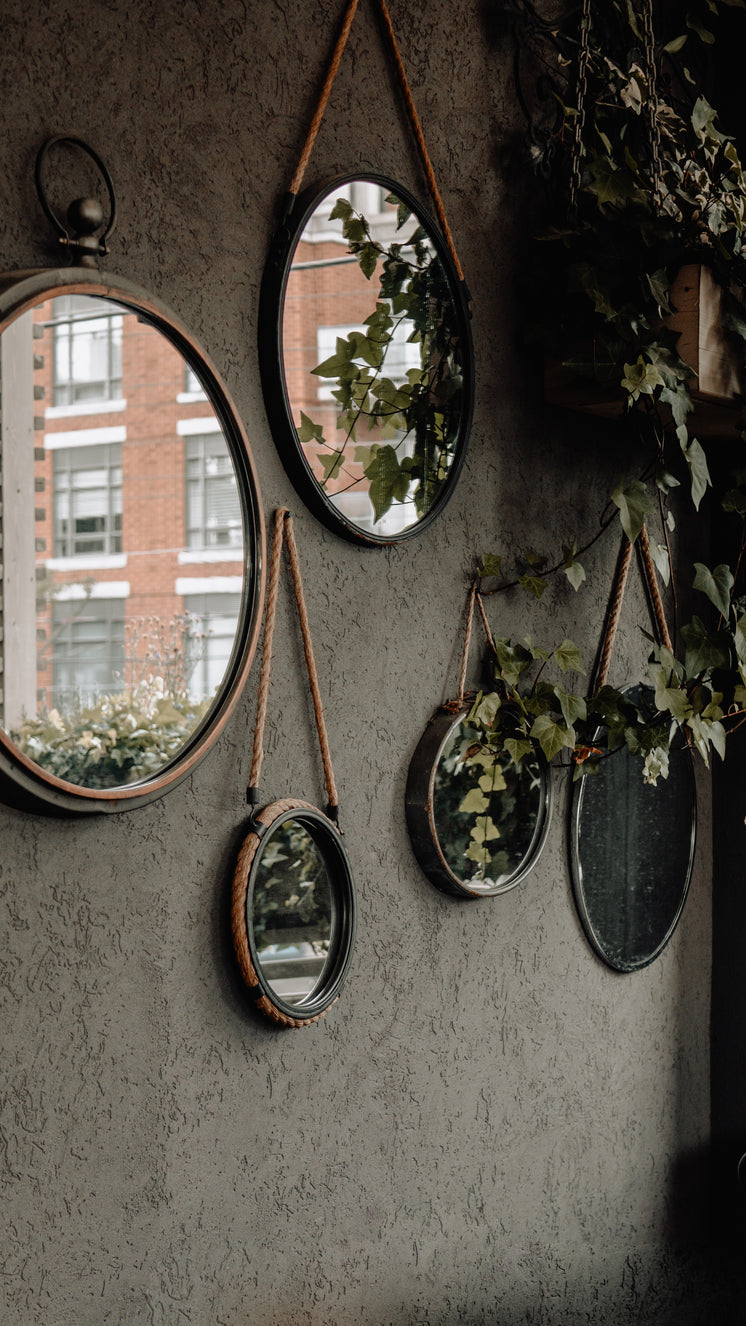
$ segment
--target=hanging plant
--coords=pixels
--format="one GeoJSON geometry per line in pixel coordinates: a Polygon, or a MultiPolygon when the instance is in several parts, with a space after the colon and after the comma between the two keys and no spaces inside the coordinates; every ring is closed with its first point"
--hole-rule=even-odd
{"type": "MultiPolygon", "coordinates": [[[[746,359],[746,260],[746,180],[737,149],[703,90],[703,70],[717,40],[717,21],[723,8],[744,9],[744,0],[706,0],[656,13],[657,31],[653,34],[651,0],[585,0],[560,22],[545,22],[530,0],[509,0],[507,6],[524,66],[529,51],[542,78],[529,118],[529,154],[544,189],[544,218],[522,286],[525,339],[562,365],[564,374],[607,391],[605,414],[615,413],[629,425],[610,435],[621,445],[620,468],[643,442],[650,458],[641,473],[628,473],[611,494],[599,494],[600,531],[581,548],[574,538],[554,557],[530,550],[506,576],[502,557],[491,551],[481,560],[480,583],[485,594],[520,586],[539,601],[551,575],[563,573],[577,591],[585,580],[584,551],[619,520],[633,544],[656,515],[660,523],[649,553],[665,585],[672,579],[670,535],[676,526],[672,500],[686,488],[697,511],[712,483],[705,445],[694,424],[695,369],[682,355],[676,315],[677,279],[684,265],[703,264],[718,296],[723,327],[741,365],[746,359]]],[[[568,695],[562,683],[547,681],[547,667],[560,661],[567,646],[537,650],[532,641],[495,640],[495,690],[478,696],[472,720],[490,725],[503,702],[523,709],[523,736],[539,743],[548,759],[566,751],[579,777],[599,767],[594,735],[605,726],[610,747],[622,745],[639,756],[647,780],[665,776],[671,740],[680,729],[707,761],[712,749],[724,756],[726,732],[746,716],[746,598],[739,580],[745,541],[746,469],[737,470],[713,497],[726,511],[735,550],[730,561],[712,567],[696,562],[689,573],[699,611],[669,639],[653,640],[648,673],[655,705],[637,707],[607,683],[585,695],[568,695]]],[[[734,441],[739,433],[735,411],[727,424],[734,441]]],[[[518,86],[523,106],[530,110],[524,88],[518,86]]]]}

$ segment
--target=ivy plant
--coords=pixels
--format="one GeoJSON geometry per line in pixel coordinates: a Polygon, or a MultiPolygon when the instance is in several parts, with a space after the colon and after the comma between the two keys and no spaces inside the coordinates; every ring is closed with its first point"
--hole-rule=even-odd
{"type": "Polygon", "coordinates": [[[372,310],[358,329],[337,338],[334,353],[311,370],[316,376],[330,380],[337,407],[337,436],[327,439],[322,425],[302,411],[297,429],[300,443],[317,446],[316,457],[322,468],[322,488],[334,493],[358,483],[361,470],[367,480],[376,522],[396,503],[413,502],[419,518],[430,509],[447,477],[454,455],[462,412],[463,380],[460,336],[445,267],[421,224],[411,224],[412,210],[392,193],[385,201],[395,210],[397,238],[386,245],[375,237],[370,222],[343,197],[336,200],[329,219],[340,220],[349,251],[374,290],[372,310]],[[418,347],[419,366],[409,368],[404,377],[394,372],[394,346],[403,340],[418,347]]]}

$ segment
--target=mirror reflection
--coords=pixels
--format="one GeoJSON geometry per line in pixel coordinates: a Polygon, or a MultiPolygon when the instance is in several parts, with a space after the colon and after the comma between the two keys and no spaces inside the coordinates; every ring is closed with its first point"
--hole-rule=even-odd
{"type": "Polygon", "coordinates": [[[333,894],[328,868],[321,852],[309,830],[299,820],[289,819],[280,823],[262,844],[251,902],[251,919],[256,956],[263,975],[273,993],[287,1004],[297,1005],[307,1000],[320,985],[329,960],[334,918],[333,894]]]}
{"type": "Polygon", "coordinates": [[[163,333],[131,309],[102,297],[62,292],[21,315],[0,336],[1,415],[3,688],[0,714],[3,729],[20,752],[50,774],[86,789],[111,788],[152,777],[179,754],[208,714],[228,668],[238,628],[244,584],[244,531],[237,477],[226,439],[198,375],[163,333]]]}
{"type": "Polygon", "coordinates": [[[449,869],[461,884],[473,891],[494,892],[509,885],[529,863],[536,845],[544,817],[546,796],[544,771],[537,756],[525,760],[518,769],[506,754],[485,744],[481,730],[464,721],[454,726],[444,745],[435,769],[433,792],[433,817],[438,843],[449,869]]]}
{"type": "Polygon", "coordinates": [[[360,178],[328,193],[310,216],[295,247],[284,296],[282,334],[284,377],[293,424],[305,463],[329,504],[360,531],[391,537],[418,525],[441,495],[454,463],[464,419],[463,362],[466,351],[447,272],[432,238],[405,201],[380,183],[360,178]]]}
{"type": "Polygon", "coordinates": [[[592,944],[604,961],[617,970],[630,971],[646,965],[662,951],[672,934],[684,906],[692,870],[696,823],[696,793],[690,752],[684,745],[672,750],[668,778],[659,777],[655,785],[643,783],[639,758],[623,747],[599,761],[599,773],[582,781],[577,797],[573,851],[574,884],[581,919],[592,944]]]}

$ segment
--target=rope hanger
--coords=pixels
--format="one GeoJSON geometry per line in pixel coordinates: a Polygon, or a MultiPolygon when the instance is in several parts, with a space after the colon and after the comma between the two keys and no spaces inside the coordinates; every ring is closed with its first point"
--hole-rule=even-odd
{"type": "Polygon", "coordinates": [[[255,805],[259,802],[258,786],[264,757],[264,738],[270,685],[272,652],[283,544],[286,544],[301,632],[328,797],[327,816],[334,821],[338,822],[339,804],[315,662],[291,512],[284,507],[276,510],[271,554],[260,677],[259,682],[252,759],[247,797],[248,804],[255,805]]]}
{"type": "MultiPolygon", "coordinates": [[[[443,236],[460,282],[464,283],[464,275],[456,250],[418,116],[410,89],[386,0],[376,0],[403,98],[443,236]]],[[[332,55],[319,98],[298,163],[289,188],[287,214],[291,211],[301,187],[313,147],[317,138],[358,5],[359,0],[348,0],[341,28],[332,55]]]]}

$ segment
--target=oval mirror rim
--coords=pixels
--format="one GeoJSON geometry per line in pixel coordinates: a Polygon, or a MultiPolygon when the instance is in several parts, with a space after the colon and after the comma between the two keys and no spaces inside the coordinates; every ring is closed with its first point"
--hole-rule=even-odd
{"type": "Polygon", "coordinates": [[[213,711],[182,751],[158,773],[139,782],[106,789],[87,788],[57,778],[23,755],[0,726],[0,799],[18,808],[60,815],[117,812],[147,804],[173,788],[194,770],[221,733],[241,694],[255,654],[261,626],[265,587],[265,525],[257,474],[245,428],[217,368],[172,310],[130,280],[103,271],[81,268],[41,268],[0,274],[0,335],[16,319],[42,301],[64,292],[107,298],[140,313],[168,339],[205,382],[211,404],[220,421],[236,470],[242,509],[254,547],[244,549],[244,573],[248,563],[252,570],[244,585],[242,621],[232,655],[232,663],[222,683],[220,696],[213,711]]]}
{"type": "Polygon", "coordinates": [[[473,695],[460,706],[440,706],[430,719],[410,761],[405,794],[405,812],[412,847],[419,864],[430,882],[443,892],[459,898],[481,899],[499,896],[512,890],[527,876],[537,863],[546,843],[553,807],[553,793],[550,767],[544,762],[540,763],[542,790],[540,809],[530,847],[521,864],[506,882],[491,889],[471,889],[456,876],[448,864],[441,848],[435,823],[434,810],[435,775],[443,749],[454,728],[462,723],[472,706],[473,695]]]}
{"type": "MultiPolygon", "coordinates": [[[[696,778],[691,751],[686,745],[677,753],[685,757],[691,794],[692,815],[689,854],[685,880],[676,912],[664,936],[650,955],[637,962],[624,963],[612,959],[599,938],[590,917],[586,903],[583,884],[583,874],[580,858],[580,818],[587,778],[582,778],[573,784],[570,805],[570,867],[573,895],[579,918],[586,937],[594,952],[609,969],[625,974],[641,970],[650,965],[659,957],[670,941],[682,916],[689,892],[695,859],[698,813],[696,778]]],[[[598,725],[596,735],[603,734],[603,725],[598,725]]],[[[623,692],[634,690],[634,686],[623,687],[623,692]]]]}
{"type": "Polygon", "coordinates": [[[281,1016],[277,1019],[296,1026],[318,1021],[338,999],[348,973],[354,950],[356,931],[356,901],[354,883],[348,856],[339,830],[325,814],[311,804],[297,801],[279,801],[265,806],[254,818],[249,834],[258,832],[259,841],[248,871],[244,912],[244,926],[252,966],[258,982],[257,1001],[265,1000],[281,1016]],[[327,866],[334,905],[340,909],[337,931],[337,955],[330,973],[313,997],[301,1005],[287,1003],[273,990],[262,970],[255,943],[251,912],[257,876],[266,843],[280,826],[291,820],[297,820],[309,831],[327,866]],[[332,873],[328,857],[331,852],[334,858],[332,873]]]}
{"type": "Polygon", "coordinates": [[[271,246],[262,281],[258,321],[259,363],[266,411],[277,450],[291,482],[309,510],[326,528],[352,542],[372,547],[387,547],[419,535],[438,517],[453,494],[465,459],[473,419],[475,370],[471,323],[464,282],[459,281],[452,258],[437,225],[413,193],[387,175],[362,170],[338,176],[322,187],[313,186],[296,201],[290,218],[278,231],[271,246]],[[283,319],[284,301],[294,253],[308,221],[324,199],[337,189],[355,182],[367,182],[385,187],[402,199],[424,225],[446,273],[464,346],[463,399],[464,403],[452,465],[438,495],[429,511],[411,526],[395,535],[377,535],[362,529],[340,512],[323,492],[306,461],[293,422],[284,369],[283,342],[283,319]]]}

